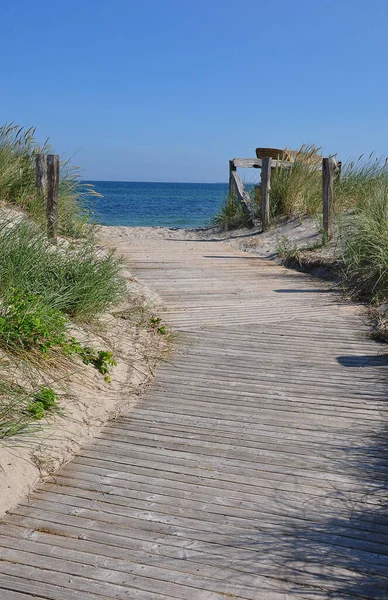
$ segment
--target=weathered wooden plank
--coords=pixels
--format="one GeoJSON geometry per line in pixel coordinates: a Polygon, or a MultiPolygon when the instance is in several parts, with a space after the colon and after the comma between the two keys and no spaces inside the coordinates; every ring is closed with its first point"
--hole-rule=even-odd
{"type": "MultiPolygon", "coordinates": [[[[71,561],[84,565],[101,566],[105,569],[110,568],[123,573],[136,573],[139,564],[147,563],[149,572],[157,579],[165,574],[159,568],[175,570],[179,579],[180,571],[187,574],[187,583],[190,584],[190,576],[197,575],[199,564],[202,578],[208,577],[215,580],[226,579],[240,585],[252,582],[251,575],[255,574],[254,581],[255,585],[267,590],[271,589],[271,576],[275,567],[268,564],[265,555],[258,564],[257,555],[250,558],[235,561],[234,569],[230,569],[227,562],[216,555],[209,557],[190,548],[174,553],[174,549],[169,548],[167,552],[163,552],[163,546],[159,544],[158,553],[150,554],[135,549],[131,550],[131,559],[128,561],[128,555],[113,548],[113,558],[109,550],[101,557],[101,549],[98,544],[82,544],[81,548],[69,543],[70,549],[57,547],[43,542],[29,542],[29,552],[35,551],[35,555],[50,558],[67,560],[71,555],[71,561]],[[209,564],[204,564],[205,559],[209,564]]],[[[329,577],[334,575],[336,579],[349,578],[355,574],[349,569],[337,568],[333,565],[327,566],[323,570],[313,564],[307,566],[307,571],[301,573],[301,563],[296,562],[286,568],[290,575],[290,580],[295,584],[309,585],[313,580],[312,575],[319,575],[322,580],[321,586],[331,588],[329,577]]],[[[9,538],[9,546],[17,550],[23,550],[23,545],[17,540],[9,538]]],[[[380,580],[380,586],[384,587],[384,580],[380,580]]],[[[39,559],[35,557],[34,562],[40,563],[39,559]]],[[[143,568],[140,572],[144,574],[147,570],[143,568]]],[[[286,583],[285,590],[290,587],[286,583]]],[[[375,573],[379,577],[379,572],[375,573]]]]}
{"type": "MultiPolygon", "coordinates": [[[[253,158],[235,158],[231,161],[235,167],[244,168],[261,168],[263,159],[253,158]]],[[[272,168],[291,168],[294,163],[289,161],[284,161],[276,160],[272,159],[272,168]]]]}
{"type": "Polygon", "coordinates": [[[230,175],[230,182],[232,193],[231,191],[232,196],[236,198],[240,203],[242,207],[246,220],[246,227],[254,227],[254,222],[249,205],[250,205],[250,201],[249,194],[245,190],[242,182],[236,170],[231,170],[230,175]]]}

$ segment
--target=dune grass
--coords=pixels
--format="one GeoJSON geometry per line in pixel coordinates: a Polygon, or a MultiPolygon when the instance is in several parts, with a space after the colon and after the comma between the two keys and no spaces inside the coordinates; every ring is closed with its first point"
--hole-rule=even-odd
{"type": "MultiPolygon", "coordinates": [[[[39,145],[35,137],[35,128],[27,129],[11,123],[0,127],[0,201],[16,206],[24,211],[41,226],[45,226],[45,208],[44,204],[37,194],[35,184],[35,156],[37,152],[49,153],[54,152],[47,140],[43,145],[39,145]]],[[[85,234],[85,225],[90,219],[89,211],[84,205],[84,199],[86,195],[90,200],[95,193],[92,187],[81,184],[79,167],[70,165],[69,161],[61,162],[61,168],[59,192],[58,234],[73,237],[79,237],[85,234]]]]}
{"type": "Polygon", "coordinates": [[[61,164],[59,195],[59,240],[57,245],[50,244],[46,234],[45,202],[37,194],[35,180],[35,156],[37,152],[51,153],[52,149],[47,141],[41,146],[37,142],[34,128],[27,129],[11,124],[0,127],[0,200],[3,208],[14,208],[18,211],[3,211],[0,220],[0,342],[1,356],[18,365],[15,371],[4,366],[0,375],[0,440],[24,431],[35,431],[38,420],[57,407],[55,392],[50,388],[39,388],[30,382],[49,365],[58,366],[75,354],[86,364],[91,364],[110,382],[109,369],[116,364],[112,352],[105,350],[96,350],[82,344],[69,334],[73,320],[77,323],[89,323],[120,300],[126,291],[125,280],[120,276],[121,262],[112,252],[101,252],[95,242],[88,212],[84,206],[84,196],[93,194],[93,189],[81,185],[78,168],[66,163],[61,164]],[[20,371],[27,370],[30,375],[23,378],[30,383],[25,387],[18,382],[20,371]],[[44,359],[50,355],[50,361],[44,359]]]}
{"type": "Polygon", "coordinates": [[[344,236],[344,252],[343,256],[344,264],[343,277],[345,285],[352,296],[376,303],[386,301],[388,294],[388,191],[385,185],[374,185],[369,192],[351,218],[350,224],[344,236]]]}
{"type": "Polygon", "coordinates": [[[226,197],[224,202],[219,211],[209,225],[219,227],[222,231],[226,231],[240,228],[245,226],[247,222],[247,219],[240,203],[232,196],[228,194],[226,197]]]}
{"type": "Polygon", "coordinates": [[[6,221],[0,222],[0,292],[3,297],[7,295],[11,289],[17,289],[26,294],[35,294],[40,296],[47,306],[54,308],[79,321],[88,321],[114,304],[121,298],[125,288],[125,282],[119,275],[120,261],[113,253],[103,254],[97,249],[93,241],[87,240],[73,247],[66,243],[60,243],[56,247],[50,244],[44,231],[30,221],[25,220],[20,222],[6,221]]]}
{"type": "MultiPolygon", "coordinates": [[[[385,302],[388,294],[388,162],[380,159],[372,153],[369,157],[361,156],[356,160],[349,160],[343,164],[341,177],[336,177],[334,184],[334,212],[338,239],[334,241],[343,251],[343,284],[352,296],[374,303],[385,302]]],[[[278,217],[290,217],[322,216],[322,175],[318,167],[322,157],[321,149],[315,145],[303,145],[299,151],[294,154],[294,165],[289,169],[274,168],[271,174],[270,206],[271,217],[275,222],[278,217]]],[[[238,203],[228,197],[213,223],[226,230],[245,226],[245,217],[238,203]]],[[[260,197],[254,199],[254,192],[251,192],[251,205],[254,211],[255,218],[260,219],[260,197]]],[[[288,255],[297,251],[296,247],[288,248],[284,244],[280,251],[288,255]]]]}

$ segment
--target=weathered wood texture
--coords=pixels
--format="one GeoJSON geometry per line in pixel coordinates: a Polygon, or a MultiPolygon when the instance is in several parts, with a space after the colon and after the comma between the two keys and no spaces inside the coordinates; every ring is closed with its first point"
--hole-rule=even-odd
{"type": "Polygon", "coordinates": [[[331,239],[333,234],[333,209],[334,187],[334,182],[336,167],[336,162],[334,158],[330,157],[331,158],[323,158],[322,163],[322,192],[323,214],[323,229],[327,239],[331,239]]]}
{"type": "MultiPolygon", "coordinates": [[[[263,159],[253,158],[235,158],[231,161],[235,167],[244,168],[261,168],[263,159]]],[[[272,168],[291,168],[294,162],[282,161],[272,159],[272,168]]]]}
{"type": "Polygon", "coordinates": [[[249,193],[245,190],[242,182],[235,168],[230,167],[230,182],[229,180],[230,191],[229,192],[231,196],[237,199],[240,203],[242,207],[246,220],[246,226],[253,227],[254,223],[253,216],[250,209],[250,200],[249,193]]]}
{"type": "Polygon", "coordinates": [[[117,251],[128,258],[132,272],[164,297],[166,320],[181,333],[181,347],[169,363],[161,365],[147,395],[131,413],[111,423],[80,455],[6,517],[0,528],[0,600],[96,600],[117,598],[121,600],[353,600],[384,600],[388,597],[387,424],[387,356],[385,347],[371,340],[358,308],[345,302],[326,285],[213,241],[186,240],[181,233],[159,233],[152,239],[121,242],[117,251]]]}
{"type": "Polygon", "coordinates": [[[47,186],[47,154],[39,153],[35,155],[35,165],[36,183],[36,187],[38,195],[42,198],[46,198],[47,186]]]}
{"type": "Polygon", "coordinates": [[[57,242],[58,211],[58,200],[59,178],[59,173],[60,167],[58,155],[47,155],[47,197],[46,212],[48,236],[53,242],[57,242]]]}
{"type": "Polygon", "coordinates": [[[272,158],[262,158],[261,181],[261,210],[262,230],[264,231],[268,229],[270,222],[270,183],[272,162],[272,158]]]}

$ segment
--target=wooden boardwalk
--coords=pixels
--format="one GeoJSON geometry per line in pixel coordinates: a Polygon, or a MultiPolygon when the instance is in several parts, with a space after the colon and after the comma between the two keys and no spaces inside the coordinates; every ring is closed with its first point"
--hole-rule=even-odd
{"type": "Polygon", "coordinates": [[[0,600],[104,600],[207,600],[388,599],[387,422],[387,349],[368,338],[368,329],[358,312],[320,282],[216,242],[179,240],[179,234],[119,248],[131,258],[134,273],[162,295],[166,306],[165,319],[184,335],[185,344],[170,362],[162,365],[148,394],[129,415],[111,424],[49,483],[45,483],[6,520],[0,529],[0,600]]]}

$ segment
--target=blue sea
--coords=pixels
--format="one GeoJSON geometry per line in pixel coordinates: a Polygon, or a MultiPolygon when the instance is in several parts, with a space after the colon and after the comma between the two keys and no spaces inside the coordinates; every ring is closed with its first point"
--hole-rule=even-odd
{"type": "Polygon", "coordinates": [[[134,182],[86,181],[82,183],[92,184],[96,192],[103,196],[100,198],[92,197],[88,203],[94,213],[95,220],[104,225],[147,226],[159,226],[175,228],[199,228],[207,226],[225,200],[229,184],[223,183],[166,183],[134,182]]]}

